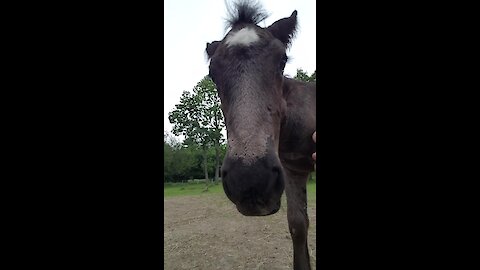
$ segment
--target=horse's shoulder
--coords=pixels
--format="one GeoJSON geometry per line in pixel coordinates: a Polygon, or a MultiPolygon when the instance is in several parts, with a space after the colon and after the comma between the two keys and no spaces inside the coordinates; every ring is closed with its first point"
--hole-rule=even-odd
{"type": "Polygon", "coordinates": [[[310,106],[315,106],[316,98],[316,82],[305,82],[289,78],[285,78],[284,85],[284,89],[283,93],[286,101],[291,103],[295,102],[294,106],[296,106],[296,103],[309,103],[310,106]]]}

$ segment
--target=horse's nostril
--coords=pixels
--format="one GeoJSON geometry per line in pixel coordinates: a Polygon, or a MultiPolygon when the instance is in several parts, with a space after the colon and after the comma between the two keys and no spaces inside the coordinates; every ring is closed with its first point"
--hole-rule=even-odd
{"type": "Polygon", "coordinates": [[[275,178],[279,178],[281,171],[281,169],[279,167],[275,166],[272,170],[275,178]]]}
{"type": "Polygon", "coordinates": [[[274,181],[272,181],[274,184],[274,189],[279,190],[283,190],[284,186],[284,184],[282,178],[282,172],[280,167],[275,166],[272,170],[273,174],[273,177],[274,181]]]}
{"type": "Polygon", "coordinates": [[[227,197],[231,197],[231,194],[229,189],[228,186],[227,182],[223,181],[223,185],[225,193],[227,196],[227,197]]]}

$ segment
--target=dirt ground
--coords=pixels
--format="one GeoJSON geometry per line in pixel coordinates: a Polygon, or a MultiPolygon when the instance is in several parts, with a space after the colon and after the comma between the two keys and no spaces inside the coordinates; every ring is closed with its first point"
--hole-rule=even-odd
{"type": "MultiPolygon", "coordinates": [[[[206,194],[204,195],[168,197],[164,199],[164,268],[169,270],[182,269],[293,269],[293,249],[287,222],[285,197],[282,198],[282,207],[275,215],[261,217],[246,217],[240,214],[224,194],[206,194]]],[[[310,222],[308,238],[312,269],[316,269],[316,223],[315,204],[310,201],[308,211],[310,222]]]]}

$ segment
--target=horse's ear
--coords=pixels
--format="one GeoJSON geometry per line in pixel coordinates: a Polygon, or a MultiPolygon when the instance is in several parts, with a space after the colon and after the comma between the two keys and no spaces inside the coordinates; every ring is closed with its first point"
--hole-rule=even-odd
{"type": "Polygon", "coordinates": [[[215,41],[211,43],[207,43],[206,47],[206,51],[210,59],[212,57],[215,52],[217,48],[220,43],[220,41],[215,41]]]}
{"type": "Polygon", "coordinates": [[[281,19],[277,21],[267,28],[275,37],[281,41],[287,46],[290,42],[296,31],[297,27],[297,12],[298,11],[294,10],[290,17],[281,19]]]}

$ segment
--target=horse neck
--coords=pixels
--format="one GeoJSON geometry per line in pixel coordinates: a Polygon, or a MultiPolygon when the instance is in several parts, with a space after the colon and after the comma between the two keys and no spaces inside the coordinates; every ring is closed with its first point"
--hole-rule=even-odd
{"type": "Polygon", "coordinates": [[[285,78],[284,83],[283,96],[287,104],[283,121],[280,133],[279,148],[280,156],[285,160],[290,160],[289,164],[294,164],[297,170],[307,171],[313,168],[313,163],[311,155],[315,150],[315,145],[311,137],[316,128],[316,83],[307,83],[287,78],[285,78]]]}
{"type": "Polygon", "coordinates": [[[295,109],[295,111],[303,111],[308,112],[316,110],[316,83],[304,82],[297,80],[284,77],[283,92],[283,96],[288,105],[291,109],[295,109]]]}

